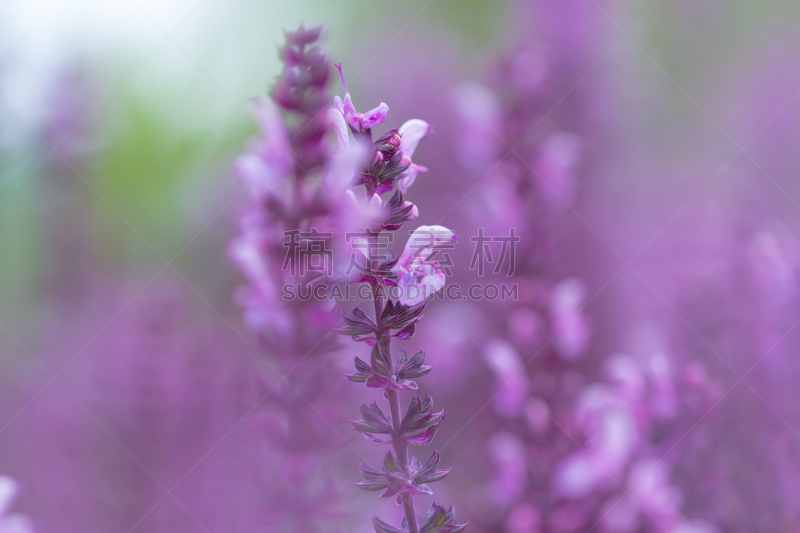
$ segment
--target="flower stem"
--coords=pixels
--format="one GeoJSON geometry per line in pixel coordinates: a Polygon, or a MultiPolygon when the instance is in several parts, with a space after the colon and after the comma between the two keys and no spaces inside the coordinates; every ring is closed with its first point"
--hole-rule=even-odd
{"type": "MultiPolygon", "coordinates": [[[[409,473],[408,444],[402,436],[400,431],[401,423],[399,398],[396,389],[386,389],[386,396],[390,405],[393,439],[393,446],[398,463],[408,476],[409,473]]],[[[381,323],[381,316],[383,309],[383,300],[382,287],[373,283],[372,290],[375,318],[375,322],[377,326],[377,341],[379,350],[382,351],[388,362],[392,375],[395,371],[393,358],[391,352],[391,337],[384,329],[381,323]]],[[[412,495],[408,493],[402,493],[402,500],[408,526],[409,533],[419,533],[419,528],[413,502],[412,495]]],[[[371,238],[377,249],[377,234],[371,238]]]]}

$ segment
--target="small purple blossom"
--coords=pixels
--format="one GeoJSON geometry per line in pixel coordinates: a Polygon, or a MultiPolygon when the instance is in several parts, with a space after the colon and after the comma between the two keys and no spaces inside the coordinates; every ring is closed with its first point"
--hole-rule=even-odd
{"type": "Polygon", "coordinates": [[[442,226],[420,226],[412,233],[407,242],[404,250],[393,269],[396,284],[400,287],[401,291],[399,302],[405,305],[417,305],[444,287],[446,278],[442,268],[438,261],[432,260],[435,256],[438,247],[451,242],[455,237],[454,232],[442,226]]]}
{"type": "MultiPolygon", "coordinates": [[[[347,88],[341,64],[337,64],[336,66],[340,73],[341,81],[346,93],[343,101],[337,94],[334,99],[334,108],[349,126],[357,133],[361,133],[369,131],[375,126],[381,125],[386,119],[388,115],[389,109],[388,105],[382,102],[375,108],[365,113],[361,113],[357,112],[347,88]]],[[[335,126],[337,134],[341,144],[343,138],[338,126],[335,126]]]]}

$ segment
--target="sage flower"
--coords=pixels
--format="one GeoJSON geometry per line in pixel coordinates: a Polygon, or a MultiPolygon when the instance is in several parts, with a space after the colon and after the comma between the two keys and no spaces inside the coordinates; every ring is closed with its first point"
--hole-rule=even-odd
{"type": "Polygon", "coordinates": [[[445,273],[435,254],[456,238],[453,231],[441,226],[420,226],[412,232],[401,255],[378,253],[381,231],[396,231],[420,215],[418,208],[404,198],[418,173],[428,169],[410,160],[419,143],[431,129],[427,122],[417,119],[406,122],[397,130],[390,130],[373,141],[372,129],[385,121],[389,106],[383,104],[366,113],[357,113],[345,84],[342,68],[338,67],[346,93],[344,100],[336,96],[331,114],[331,129],[335,132],[340,152],[346,152],[358,143],[365,152],[362,165],[347,183],[351,189],[345,193],[350,200],[359,202],[376,215],[375,219],[354,242],[360,250],[356,255],[360,273],[346,281],[368,284],[371,291],[373,312],[371,317],[357,306],[350,312],[342,311],[345,326],[338,329],[339,333],[371,347],[369,360],[355,359],[356,372],[346,376],[349,381],[384,390],[389,406],[388,414],[376,403],[361,406],[361,419],[352,421],[352,426],[374,445],[391,445],[380,467],[360,466],[364,481],[356,484],[364,490],[381,492],[381,497],[393,497],[404,509],[405,518],[399,526],[393,526],[377,517],[372,518],[377,533],[460,533],[467,525],[456,523],[453,507],[448,510],[434,503],[425,518],[418,516],[415,509],[414,495],[433,494],[429,484],[443,479],[450,470],[439,468],[439,453],[435,450],[423,463],[410,453],[409,446],[425,446],[432,442],[445,415],[444,411],[434,411],[432,396],[412,398],[402,416],[399,392],[417,389],[416,379],[426,375],[432,370],[425,362],[425,353],[420,351],[410,357],[402,348],[395,357],[391,349],[392,338],[403,340],[413,338],[418,322],[422,319],[426,299],[444,287],[445,273]],[[399,287],[399,294],[385,293],[385,287],[399,287]],[[381,194],[393,193],[387,202],[381,194]],[[363,191],[351,190],[364,185],[363,191]]]}

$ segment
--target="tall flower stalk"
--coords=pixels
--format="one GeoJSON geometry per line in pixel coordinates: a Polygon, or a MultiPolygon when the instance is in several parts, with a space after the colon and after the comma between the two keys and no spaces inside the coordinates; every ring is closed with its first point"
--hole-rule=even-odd
{"type": "MultiPolygon", "coordinates": [[[[539,21],[539,32],[526,25],[518,46],[494,65],[492,89],[475,83],[466,86],[459,110],[466,120],[459,148],[466,169],[490,176],[470,213],[481,226],[505,236],[515,229],[522,236],[512,279],[519,284],[521,297],[512,307],[504,303],[502,328],[482,347],[487,364],[498,382],[491,399],[497,418],[484,424],[500,428],[486,441],[495,469],[489,496],[507,512],[493,514],[494,528],[509,531],[584,531],[596,529],[616,533],[639,531],[717,531],[710,523],[690,518],[682,509],[679,488],[671,484],[670,452],[677,438],[691,428],[712,397],[713,385],[697,362],[682,361],[661,338],[660,330],[632,314],[633,325],[620,326],[597,312],[603,301],[595,299],[611,281],[596,275],[604,269],[602,255],[590,250],[591,234],[580,215],[594,199],[607,167],[620,168],[609,156],[609,139],[620,127],[612,121],[597,121],[607,94],[596,54],[604,40],[602,7],[571,0],[541,0],[519,3],[518,20],[539,21]],[[600,359],[608,349],[617,350],[622,344],[628,352],[600,359]]],[[[486,325],[500,312],[488,303],[486,325]]]]}
{"type": "Polygon", "coordinates": [[[262,98],[254,102],[253,111],[263,134],[250,141],[247,152],[236,160],[232,171],[249,190],[253,201],[239,216],[239,236],[230,244],[229,253],[249,282],[234,295],[245,310],[245,323],[278,358],[302,356],[317,347],[332,325],[327,313],[320,311],[320,302],[306,299],[282,299],[282,288],[288,284],[297,284],[314,273],[295,268],[299,259],[288,252],[298,251],[303,232],[313,227],[322,228],[336,207],[324,190],[322,179],[329,165],[332,147],[326,136],[330,128],[325,112],[329,104],[328,84],[330,65],[317,44],[321,29],[301,29],[287,35],[287,42],[280,52],[285,68],[272,89],[271,99],[262,98]],[[287,269],[287,261],[293,262],[287,269]]]}
{"type": "MultiPolygon", "coordinates": [[[[439,454],[436,450],[423,464],[410,452],[409,445],[427,445],[432,441],[446,413],[434,410],[432,396],[412,398],[405,412],[401,414],[400,392],[418,388],[413,380],[429,373],[432,368],[425,364],[425,354],[421,350],[409,358],[404,349],[392,356],[392,337],[402,340],[412,338],[417,324],[423,317],[425,298],[443,288],[445,275],[442,265],[435,259],[442,247],[455,241],[454,232],[442,226],[421,226],[412,232],[403,253],[396,258],[388,247],[394,233],[406,222],[418,217],[418,208],[402,198],[418,175],[428,169],[414,163],[411,159],[418,144],[432,128],[424,121],[415,118],[373,140],[372,129],[385,121],[389,109],[385,103],[366,113],[357,112],[347,91],[343,101],[337,95],[331,115],[342,153],[355,152],[363,163],[357,168],[352,180],[345,181],[342,194],[368,215],[363,233],[353,240],[353,255],[358,274],[347,280],[368,284],[373,310],[372,319],[357,306],[351,312],[343,311],[344,326],[338,331],[372,347],[369,362],[355,357],[356,372],[345,376],[352,382],[383,390],[389,411],[388,417],[376,402],[361,405],[362,419],[352,422],[354,428],[375,445],[389,444],[391,448],[379,469],[362,464],[361,471],[365,480],[356,484],[367,491],[382,491],[382,497],[393,497],[404,508],[405,518],[398,528],[373,516],[374,529],[379,533],[456,533],[464,530],[467,524],[456,524],[454,507],[447,509],[434,503],[422,522],[415,511],[414,495],[433,493],[427,484],[443,479],[450,469],[439,469],[439,454]],[[393,192],[391,198],[385,203],[381,194],[393,192]]],[[[346,92],[343,70],[338,66],[346,92]]]]}
{"type": "MultiPolygon", "coordinates": [[[[389,403],[389,417],[375,404],[361,407],[363,419],[353,423],[373,444],[392,444],[380,471],[361,465],[365,480],[358,485],[367,490],[382,490],[385,497],[395,496],[405,509],[406,519],[398,529],[374,517],[375,529],[381,533],[458,533],[466,526],[455,524],[454,511],[434,504],[423,522],[416,516],[413,495],[432,492],[427,484],[442,479],[449,470],[438,469],[438,451],[422,464],[409,451],[409,445],[429,445],[445,413],[433,411],[433,399],[414,397],[402,417],[399,391],[417,388],[413,380],[430,372],[422,351],[409,358],[403,349],[393,358],[391,338],[410,339],[423,314],[425,298],[444,287],[445,273],[436,257],[441,248],[455,240],[454,232],[440,226],[421,226],[412,233],[404,252],[397,258],[386,248],[392,233],[419,215],[417,207],[402,198],[419,174],[428,169],[411,161],[418,144],[431,128],[425,121],[414,119],[373,140],[372,129],[385,121],[389,107],[383,103],[365,114],[356,111],[349,93],[330,104],[326,89],[331,66],[316,44],[321,31],[301,29],[289,35],[281,54],[285,67],[272,92],[272,102],[260,100],[255,107],[264,135],[252,141],[249,152],[238,159],[233,170],[251,191],[254,202],[240,217],[240,234],[229,251],[250,282],[236,295],[246,310],[246,322],[290,373],[312,352],[332,347],[326,336],[332,318],[318,298],[292,297],[286,287],[293,287],[300,296],[309,288],[315,291],[328,281],[369,284],[374,319],[358,308],[343,315],[346,326],[338,331],[373,347],[369,364],[356,357],[356,372],[347,378],[383,390],[389,403]],[[313,245],[333,249],[316,257],[321,261],[313,272],[299,272],[288,264],[287,246],[297,248],[303,265],[313,264],[313,245]],[[343,259],[349,255],[351,264],[345,269],[343,259]]],[[[303,434],[314,429],[296,409],[305,405],[292,399],[299,397],[319,414],[343,398],[322,389],[331,388],[322,360],[303,366],[287,384],[294,394],[277,389],[278,398],[272,402],[287,413],[286,455],[310,454],[309,441],[325,440],[303,434]]],[[[276,487],[285,494],[309,485],[290,473],[276,487]]]]}
{"type": "Polygon", "coordinates": [[[284,66],[268,98],[257,99],[252,107],[262,134],[250,140],[247,152],[236,159],[232,172],[249,190],[251,201],[239,217],[239,235],[230,243],[229,254],[248,281],[234,295],[245,312],[244,323],[259,339],[273,373],[264,376],[265,395],[257,419],[264,421],[263,436],[268,442],[264,456],[262,507],[258,521],[272,531],[312,533],[343,515],[337,510],[338,490],[325,466],[330,451],[343,444],[328,432],[344,415],[345,386],[327,378],[334,372],[332,359],[323,355],[336,347],[331,334],[335,323],[327,302],[305,297],[287,289],[305,290],[328,266],[328,262],[316,269],[313,249],[317,246],[328,248],[333,234],[329,222],[341,219],[337,199],[327,187],[326,178],[332,179],[333,169],[347,169],[335,162],[336,146],[328,111],[332,99],[327,89],[332,67],[319,45],[321,28],[301,28],[288,34],[279,54],[284,66]]]}

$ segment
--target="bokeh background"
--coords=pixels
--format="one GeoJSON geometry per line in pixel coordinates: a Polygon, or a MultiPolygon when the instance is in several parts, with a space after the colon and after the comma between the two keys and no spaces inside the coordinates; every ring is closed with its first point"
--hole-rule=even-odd
{"type": "MultiPolygon", "coordinates": [[[[286,29],[324,23],[329,58],[342,63],[358,109],[390,104],[389,128],[419,116],[436,127],[414,158],[429,167],[412,192],[425,224],[446,224],[463,237],[455,255],[454,282],[471,282],[469,238],[479,228],[522,228],[529,238],[515,279],[522,286],[520,302],[441,302],[430,306],[412,346],[424,346],[436,370],[421,383],[449,413],[435,444],[453,473],[435,487],[436,500],[455,504],[473,532],[800,531],[800,413],[797,392],[800,307],[798,227],[800,220],[800,4],[787,0],[411,0],[281,1],[263,0],[31,0],[0,3],[0,470],[20,483],[14,510],[26,514],[36,531],[370,531],[370,515],[398,516],[394,504],[354,489],[359,459],[381,456],[348,428],[347,419],[357,417],[358,392],[338,391],[325,412],[310,408],[288,419],[259,401],[282,374],[244,322],[231,294],[244,280],[225,252],[248,194],[229,169],[258,128],[248,104],[266,92],[282,68],[277,53],[286,29]],[[293,432],[298,424],[316,462],[282,453],[269,436],[293,432]],[[309,494],[293,494],[282,475],[296,475],[309,494]]],[[[352,360],[347,350],[325,355],[333,383],[352,360]]]]}

